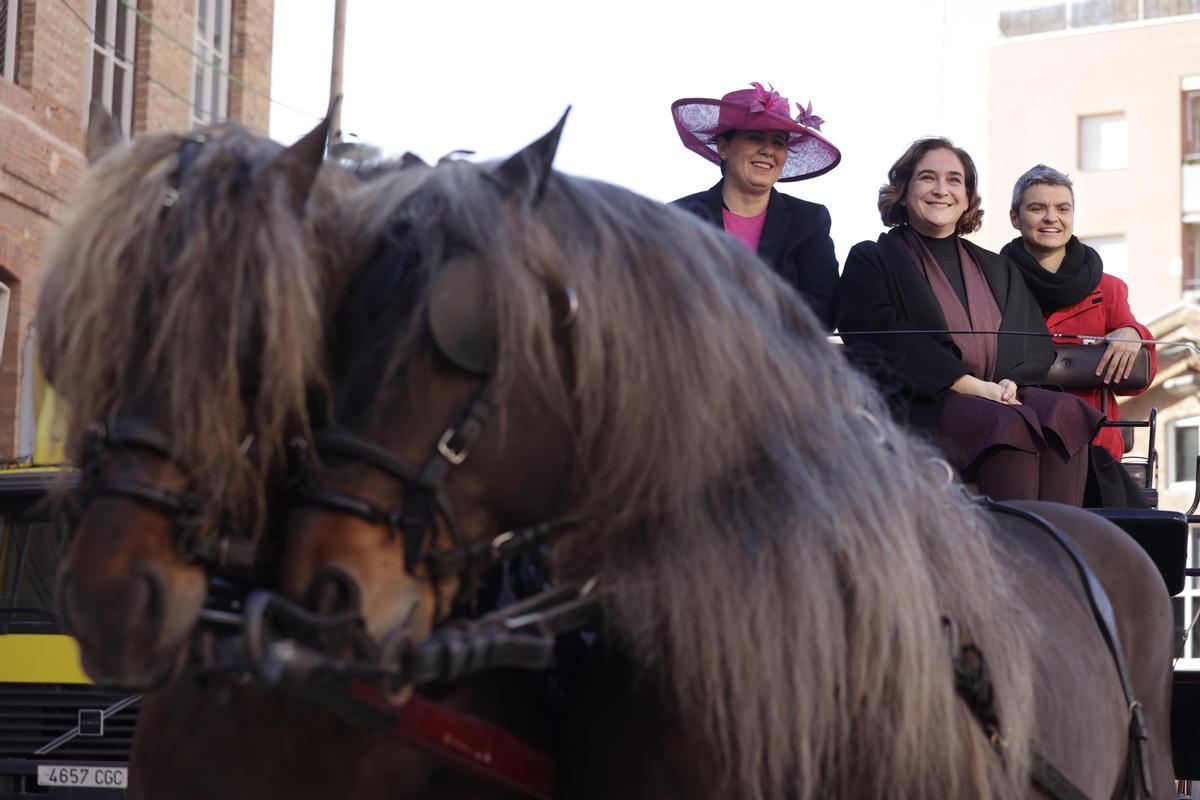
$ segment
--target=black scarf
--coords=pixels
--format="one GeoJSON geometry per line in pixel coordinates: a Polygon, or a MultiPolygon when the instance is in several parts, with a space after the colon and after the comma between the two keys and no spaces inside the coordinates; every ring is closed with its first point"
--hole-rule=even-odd
{"type": "Polygon", "coordinates": [[[1014,261],[1045,316],[1049,316],[1052,312],[1075,305],[1089,295],[1098,285],[1103,272],[1102,260],[1098,252],[1072,236],[1067,245],[1065,257],[1057,272],[1048,271],[1026,250],[1020,237],[1015,238],[1002,249],[1001,253],[1014,261]]]}

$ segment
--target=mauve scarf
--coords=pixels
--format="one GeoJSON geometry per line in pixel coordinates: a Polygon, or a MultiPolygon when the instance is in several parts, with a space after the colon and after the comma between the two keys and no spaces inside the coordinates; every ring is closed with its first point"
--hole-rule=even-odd
{"type": "Polygon", "coordinates": [[[1002,314],[981,269],[957,237],[956,241],[967,299],[967,308],[964,307],[943,271],[916,232],[906,226],[901,230],[901,242],[928,282],[943,313],[950,331],[980,331],[981,333],[951,333],[952,339],[960,351],[963,363],[978,379],[989,381],[993,380],[998,348],[998,332],[1002,319],[1002,314]]]}

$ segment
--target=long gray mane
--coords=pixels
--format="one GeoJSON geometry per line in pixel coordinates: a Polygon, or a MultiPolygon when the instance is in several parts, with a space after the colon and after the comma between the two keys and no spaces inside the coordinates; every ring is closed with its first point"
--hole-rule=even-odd
{"type": "Polygon", "coordinates": [[[602,520],[592,533],[572,539],[556,556],[568,577],[597,575],[606,592],[610,632],[643,670],[664,682],[687,729],[698,731],[727,784],[713,794],[749,798],[888,797],[1019,797],[1026,793],[1025,752],[1032,714],[1027,622],[1005,614],[1014,590],[1000,572],[985,520],[948,481],[932,451],[891,423],[879,396],[828,343],[799,298],[743,247],[686,214],[609,185],[553,174],[540,199],[502,193],[485,166],[447,162],[403,190],[368,198],[378,229],[403,213],[421,226],[424,245],[435,251],[466,247],[484,258],[499,314],[499,381],[531,386],[549,408],[573,425],[580,479],[569,510],[602,520]],[[949,615],[986,651],[1006,654],[992,666],[1011,756],[1004,770],[957,697],[940,616],[949,615]],[[563,378],[545,292],[566,285],[579,294],[580,314],[569,334],[573,379],[563,378]]]}
{"type": "MultiPolygon", "coordinates": [[[[181,461],[189,465],[197,492],[214,508],[230,507],[237,521],[252,532],[264,511],[264,477],[281,463],[285,438],[308,429],[308,391],[324,382],[323,339],[326,298],[337,288],[319,241],[306,229],[302,203],[289,180],[284,148],[231,122],[186,135],[152,133],[123,144],[93,165],[48,252],[38,314],[40,355],[48,377],[69,408],[67,442],[75,458],[86,426],[119,414],[142,413],[170,435],[181,461]],[[181,153],[194,146],[194,156],[186,163],[181,153]]],[[[335,168],[325,169],[309,201],[334,204],[342,182],[335,168]]]]}

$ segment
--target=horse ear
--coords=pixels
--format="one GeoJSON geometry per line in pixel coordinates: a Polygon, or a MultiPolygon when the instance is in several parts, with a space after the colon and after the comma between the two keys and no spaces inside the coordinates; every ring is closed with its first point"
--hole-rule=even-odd
{"type": "Polygon", "coordinates": [[[89,116],[85,144],[85,153],[89,164],[94,164],[123,141],[124,137],[119,125],[109,113],[99,98],[92,98],[89,108],[89,116]]]}
{"type": "Polygon", "coordinates": [[[508,158],[492,174],[492,179],[509,194],[528,198],[535,203],[539,202],[545,190],[546,184],[551,174],[553,162],[565,123],[571,109],[568,107],[556,125],[545,135],[508,158]]]}
{"type": "Polygon", "coordinates": [[[314,128],[285,150],[277,158],[276,163],[284,170],[285,178],[290,187],[292,198],[297,209],[303,209],[319,169],[325,157],[331,120],[341,100],[340,95],[332,99],[327,114],[314,128]]]}
{"type": "Polygon", "coordinates": [[[485,375],[491,373],[495,366],[497,333],[496,311],[483,270],[483,265],[475,258],[457,257],[438,266],[429,290],[428,309],[428,325],[435,344],[439,351],[455,365],[467,371],[485,375]]]}
{"type": "Polygon", "coordinates": [[[400,165],[401,169],[406,169],[414,167],[428,167],[429,165],[419,156],[409,151],[404,153],[400,159],[400,165]]]}

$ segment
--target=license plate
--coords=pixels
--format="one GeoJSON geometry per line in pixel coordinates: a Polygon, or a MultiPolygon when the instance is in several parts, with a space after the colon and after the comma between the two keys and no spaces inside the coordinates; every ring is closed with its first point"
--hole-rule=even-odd
{"type": "Polygon", "coordinates": [[[37,765],[37,783],[41,786],[125,789],[127,782],[127,767],[117,767],[67,765],[37,765]]]}

